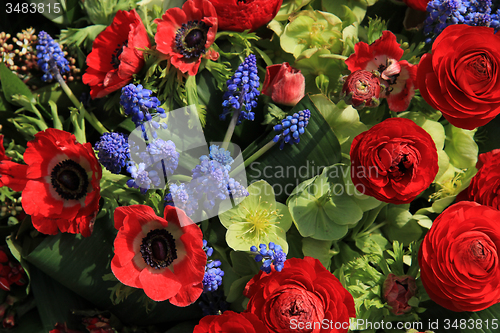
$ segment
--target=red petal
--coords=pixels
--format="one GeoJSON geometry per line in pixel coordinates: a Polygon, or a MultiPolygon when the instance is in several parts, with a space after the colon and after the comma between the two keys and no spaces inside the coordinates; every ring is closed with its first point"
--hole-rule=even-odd
{"type": "Polygon", "coordinates": [[[144,291],[148,297],[155,301],[164,301],[173,297],[181,290],[182,286],[181,282],[174,274],[169,268],[161,269],[161,273],[151,273],[152,268],[147,268],[142,270],[139,276],[140,282],[143,287],[144,291]]]}

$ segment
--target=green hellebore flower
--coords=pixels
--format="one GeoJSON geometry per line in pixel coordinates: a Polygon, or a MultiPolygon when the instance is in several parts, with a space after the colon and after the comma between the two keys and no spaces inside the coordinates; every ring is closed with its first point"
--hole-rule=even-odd
{"type": "Polygon", "coordinates": [[[321,49],[326,49],[335,54],[341,54],[343,49],[342,21],[336,16],[331,13],[313,10],[303,10],[298,13],[285,28],[283,33],[280,37],[281,46],[283,50],[294,55],[296,59],[302,54],[308,58],[321,49]]]}
{"type": "Polygon", "coordinates": [[[247,189],[250,194],[238,205],[230,209],[226,201],[221,204],[219,218],[221,222],[228,230],[226,234],[226,243],[233,249],[237,251],[249,251],[252,245],[267,244],[270,242],[280,245],[285,253],[288,253],[288,245],[286,239],[286,231],[291,227],[292,219],[287,206],[276,201],[273,187],[263,180],[251,184],[247,189]]]}

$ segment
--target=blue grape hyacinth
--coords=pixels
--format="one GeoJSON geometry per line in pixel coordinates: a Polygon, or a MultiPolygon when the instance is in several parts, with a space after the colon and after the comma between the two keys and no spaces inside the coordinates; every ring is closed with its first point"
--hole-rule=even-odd
{"type": "Polygon", "coordinates": [[[45,82],[48,82],[52,80],[57,73],[65,73],[70,71],[69,64],[68,60],[65,57],[58,43],[56,43],[50,35],[44,31],[41,31],[38,35],[38,45],[36,46],[38,62],[37,63],[39,67],[44,73],[41,79],[45,82]]]}
{"type": "Polygon", "coordinates": [[[251,252],[257,253],[255,257],[256,262],[264,262],[260,268],[263,272],[270,273],[271,271],[271,264],[273,265],[276,271],[280,272],[284,268],[284,264],[286,260],[286,253],[284,253],[280,245],[270,242],[268,251],[266,244],[260,244],[258,250],[256,246],[252,246],[250,249],[251,252]]]}
{"type": "Polygon", "coordinates": [[[492,27],[497,31],[500,26],[498,11],[500,1],[496,0],[433,0],[428,3],[427,8],[428,15],[424,23],[423,33],[427,36],[426,43],[431,43],[447,26],[457,24],[464,24],[472,26],[481,26],[492,27]]]}
{"type": "Polygon", "coordinates": [[[140,84],[136,86],[134,84],[130,84],[122,88],[122,93],[120,99],[120,103],[123,107],[126,114],[132,116],[132,120],[137,127],[141,127],[144,134],[144,138],[148,140],[146,133],[146,128],[144,123],[152,125],[149,129],[151,131],[153,138],[157,138],[156,130],[160,128],[167,129],[167,125],[164,123],[159,124],[157,121],[153,120],[153,114],[157,115],[161,118],[166,118],[166,114],[164,109],[160,107],[161,104],[157,97],[152,97],[152,91],[144,88],[140,84]]]}
{"type": "Polygon", "coordinates": [[[115,174],[119,174],[124,166],[125,167],[130,159],[130,150],[127,138],[122,133],[104,133],[94,147],[97,152],[99,162],[109,171],[115,174]]]}
{"type": "Polygon", "coordinates": [[[254,121],[254,112],[251,111],[257,107],[257,97],[261,94],[257,89],[259,86],[259,78],[257,72],[256,59],[255,55],[250,54],[238,68],[233,76],[226,82],[227,86],[227,90],[223,96],[223,112],[220,116],[220,120],[225,120],[228,114],[235,112],[239,112],[237,124],[240,124],[243,119],[254,121]]]}
{"type": "Polygon", "coordinates": [[[216,291],[220,287],[222,283],[222,278],[224,275],[224,271],[220,268],[221,264],[221,260],[215,260],[209,259],[213,253],[213,248],[207,246],[207,241],[203,239],[203,249],[207,256],[207,263],[205,269],[205,274],[202,282],[204,290],[204,292],[212,291],[216,291]]]}
{"type": "Polygon", "coordinates": [[[305,128],[308,124],[311,114],[310,110],[306,109],[295,113],[291,116],[287,116],[280,124],[274,126],[274,130],[281,133],[277,135],[272,140],[277,143],[277,142],[281,141],[280,147],[281,151],[284,147],[285,143],[296,144],[300,142],[300,135],[305,132],[305,128]]]}

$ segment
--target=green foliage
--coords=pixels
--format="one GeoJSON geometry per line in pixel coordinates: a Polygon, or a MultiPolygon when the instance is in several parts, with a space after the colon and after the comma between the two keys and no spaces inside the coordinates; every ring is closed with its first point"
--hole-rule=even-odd
{"type": "MultiPolygon", "coordinates": [[[[311,117],[304,134],[300,135],[300,143],[287,146],[280,152],[279,145],[275,145],[255,162],[250,164],[246,169],[248,182],[264,179],[277,190],[276,196],[278,201],[284,202],[295,186],[319,173],[319,167],[328,166],[339,162],[341,158],[340,146],[334,133],[312,102],[309,96],[305,96],[290,112],[290,114],[306,109],[311,110],[311,117]]],[[[272,132],[263,136],[252,143],[243,151],[243,158],[247,159],[260,148],[272,140],[276,133],[272,132]]]]}
{"type": "Polygon", "coordinates": [[[363,212],[354,199],[347,193],[344,181],[343,174],[345,166],[337,164],[330,167],[324,168],[321,174],[300,184],[294,190],[287,201],[287,204],[295,224],[300,233],[304,237],[310,237],[319,240],[338,240],[345,236],[349,228],[354,226],[363,216],[363,212]]]}
{"type": "Polygon", "coordinates": [[[124,10],[128,11],[136,7],[136,1],[132,0],[86,0],[84,3],[84,8],[91,22],[96,25],[102,25],[107,26],[111,24],[115,15],[118,10],[124,10]]]}

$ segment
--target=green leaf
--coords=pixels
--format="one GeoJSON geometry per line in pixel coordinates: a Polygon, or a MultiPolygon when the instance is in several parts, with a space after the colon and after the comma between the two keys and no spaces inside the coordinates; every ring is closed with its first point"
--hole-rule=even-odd
{"type": "Polygon", "coordinates": [[[304,237],[310,237],[320,240],[336,240],[340,239],[346,235],[349,227],[351,227],[359,221],[363,217],[363,212],[353,199],[346,192],[346,188],[343,179],[344,165],[337,164],[330,167],[324,168],[321,175],[314,177],[313,181],[307,181],[306,185],[300,185],[300,190],[294,191],[287,201],[287,204],[295,224],[300,233],[304,237]]]}
{"type": "MultiPolygon", "coordinates": [[[[246,252],[238,251],[231,251],[230,256],[231,260],[234,271],[241,276],[249,275],[253,276],[259,272],[260,266],[254,259],[254,255],[250,254],[246,252]]],[[[255,245],[258,246],[259,244],[255,245]]],[[[249,251],[250,249],[246,250],[249,251]]]]}
{"type": "Polygon", "coordinates": [[[349,22],[352,14],[357,18],[358,23],[362,22],[365,16],[366,12],[366,8],[375,2],[369,2],[362,0],[337,0],[333,1],[329,0],[322,0],[322,6],[323,10],[327,11],[336,15],[343,21],[347,20],[349,22]]]}
{"type": "Polygon", "coordinates": [[[358,111],[351,106],[341,102],[336,105],[324,95],[318,94],[320,95],[312,95],[311,99],[321,113],[336,135],[340,142],[343,153],[349,154],[351,144],[354,138],[361,133],[368,130],[367,126],[360,121],[358,111]]]}
{"type": "Polygon", "coordinates": [[[185,83],[186,93],[188,105],[194,105],[196,108],[199,120],[200,120],[202,127],[204,127],[206,123],[206,111],[205,107],[199,104],[197,87],[196,80],[196,76],[188,76],[185,83]]]}
{"type": "Polygon", "coordinates": [[[331,249],[333,241],[322,241],[307,237],[302,239],[302,250],[305,256],[309,256],[318,259],[322,263],[324,267],[328,270],[330,269],[331,261],[332,256],[334,255],[335,251],[331,249]]]}
{"type": "Polygon", "coordinates": [[[55,323],[67,323],[70,327],[78,324],[79,320],[72,315],[72,310],[85,310],[93,307],[90,303],[63,286],[32,265],[30,269],[32,281],[31,285],[41,319],[46,333],[54,328],[55,323]]]}
{"type": "Polygon", "coordinates": [[[478,154],[478,147],[473,139],[475,131],[461,129],[450,124],[445,127],[446,132],[445,151],[449,156],[451,164],[458,168],[463,169],[475,166],[478,154]]]}
{"type": "MultiPolygon", "coordinates": [[[[17,325],[11,329],[8,330],[9,333],[46,333],[49,331],[42,324],[37,309],[33,309],[18,319],[17,325]]],[[[54,329],[53,325],[50,329],[54,329]]]]}
{"type": "Polygon", "coordinates": [[[9,103],[13,103],[13,96],[17,94],[22,95],[26,97],[30,103],[37,103],[33,95],[27,85],[10,70],[6,66],[3,62],[0,65],[0,82],[2,85],[2,90],[5,98],[9,103]]]}
{"type": "MultiPolygon", "coordinates": [[[[277,200],[284,202],[292,191],[297,185],[319,173],[321,167],[328,166],[341,161],[340,145],[334,133],[307,95],[292,109],[291,113],[306,109],[311,110],[311,117],[304,133],[300,137],[300,143],[291,146],[287,144],[283,150],[279,150],[279,144],[277,144],[257,160],[246,168],[248,183],[262,179],[266,180],[275,190],[277,200]]],[[[243,153],[243,158],[247,159],[260,148],[272,140],[276,133],[271,132],[248,146],[243,153]]]]}
{"type": "Polygon", "coordinates": [[[383,231],[391,242],[397,240],[406,246],[408,246],[411,242],[419,239],[423,232],[423,231],[408,209],[408,205],[390,205],[387,211],[386,219],[387,225],[383,226],[383,231]]]}
{"type": "Polygon", "coordinates": [[[61,44],[66,44],[70,46],[77,46],[79,47],[83,44],[84,49],[90,49],[94,40],[107,26],[102,24],[98,24],[96,25],[92,25],[82,28],[69,28],[66,30],[61,30],[61,34],[60,39],[61,44]]]}

